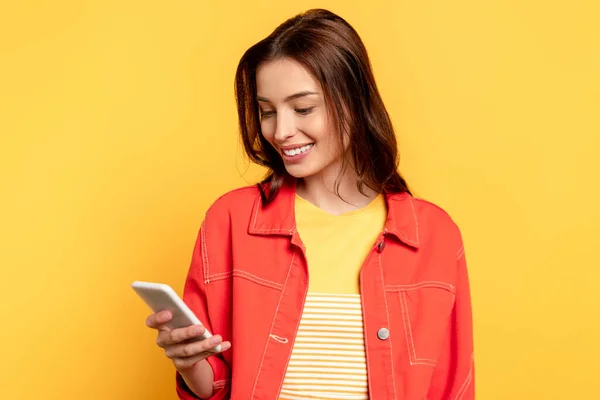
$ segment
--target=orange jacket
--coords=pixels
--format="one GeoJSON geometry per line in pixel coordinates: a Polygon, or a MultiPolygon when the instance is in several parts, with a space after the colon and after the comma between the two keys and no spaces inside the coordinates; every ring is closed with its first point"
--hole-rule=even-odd
{"type": "MultiPolygon", "coordinates": [[[[437,400],[474,399],[474,373],[471,304],[464,250],[459,229],[444,211],[432,204],[405,194],[387,194],[388,215],[386,225],[365,261],[360,272],[360,288],[364,317],[364,328],[369,390],[371,400],[437,400]]],[[[257,187],[240,188],[223,196],[209,208],[199,233],[184,290],[184,300],[211,332],[231,341],[232,349],[208,359],[215,375],[213,399],[258,399],[273,400],[278,398],[302,313],[309,280],[304,246],[295,227],[294,210],[295,185],[291,183],[285,185],[272,203],[264,208],[257,187]]],[[[196,399],[177,373],[177,393],[182,400],[196,399]]]]}

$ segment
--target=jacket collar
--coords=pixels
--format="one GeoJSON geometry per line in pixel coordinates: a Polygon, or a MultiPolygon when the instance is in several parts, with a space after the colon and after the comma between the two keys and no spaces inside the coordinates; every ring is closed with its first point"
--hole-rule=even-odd
{"type": "MultiPolygon", "coordinates": [[[[297,232],[294,211],[296,188],[296,180],[286,180],[274,200],[265,207],[259,193],[255,201],[251,219],[249,224],[248,233],[256,235],[283,235],[292,236],[292,241],[301,245],[297,232]]],[[[391,234],[404,243],[415,248],[419,247],[419,226],[413,197],[407,193],[385,194],[388,211],[384,230],[384,234],[391,234]]]]}

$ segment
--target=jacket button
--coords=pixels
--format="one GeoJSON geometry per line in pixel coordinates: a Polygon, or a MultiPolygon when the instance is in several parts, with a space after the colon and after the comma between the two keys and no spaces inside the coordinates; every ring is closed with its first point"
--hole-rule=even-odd
{"type": "Polygon", "coordinates": [[[388,329],[386,328],[380,328],[377,333],[378,338],[381,340],[386,340],[388,339],[390,334],[388,329]]]}
{"type": "Polygon", "coordinates": [[[381,253],[385,247],[385,241],[381,241],[377,247],[378,247],[379,254],[380,253],[381,253]]]}

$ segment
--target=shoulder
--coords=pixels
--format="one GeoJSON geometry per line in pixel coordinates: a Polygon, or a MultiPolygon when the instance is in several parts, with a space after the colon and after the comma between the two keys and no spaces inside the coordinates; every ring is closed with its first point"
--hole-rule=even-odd
{"type": "Polygon", "coordinates": [[[416,214],[421,223],[454,230],[459,230],[458,225],[448,211],[437,204],[421,198],[413,197],[412,198],[416,214]]]}
{"type": "Polygon", "coordinates": [[[397,214],[402,216],[405,221],[405,226],[409,226],[414,229],[418,242],[424,245],[433,245],[437,248],[441,246],[456,250],[462,248],[462,236],[461,231],[457,223],[447,210],[439,205],[427,200],[410,195],[406,193],[395,197],[394,206],[399,208],[397,214]]]}
{"type": "Polygon", "coordinates": [[[251,213],[254,206],[260,197],[260,192],[257,185],[245,186],[231,190],[220,195],[208,208],[205,215],[204,224],[211,224],[209,225],[228,223],[235,221],[239,222],[247,219],[251,213]],[[246,214],[247,218],[241,218],[246,214]]]}
{"type": "Polygon", "coordinates": [[[246,207],[250,207],[251,208],[260,196],[259,188],[255,185],[250,186],[245,186],[231,190],[219,196],[211,205],[207,210],[207,214],[220,213],[246,207]]]}

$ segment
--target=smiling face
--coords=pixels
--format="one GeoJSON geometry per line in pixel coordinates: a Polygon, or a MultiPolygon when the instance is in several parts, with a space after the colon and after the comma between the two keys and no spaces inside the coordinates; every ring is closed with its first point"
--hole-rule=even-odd
{"type": "Polygon", "coordinates": [[[337,171],[343,154],[338,133],[327,113],[322,89],[318,83],[301,64],[289,58],[263,63],[258,67],[256,76],[257,86],[257,97],[260,107],[262,135],[282,157],[288,173],[297,178],[307,178],[325,174],[329,171],[337,171]]]}

